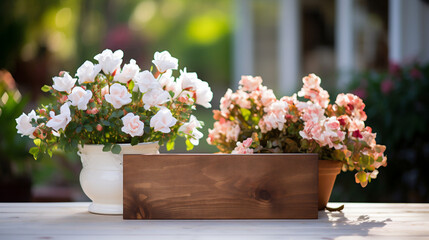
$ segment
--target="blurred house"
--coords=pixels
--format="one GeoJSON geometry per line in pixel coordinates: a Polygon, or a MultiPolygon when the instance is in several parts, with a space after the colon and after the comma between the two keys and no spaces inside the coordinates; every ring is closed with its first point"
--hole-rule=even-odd
{"type": "Polygon", "coordinates": [[[235,17],[236,25],[233,44],[234,60],[233,86],[237,86],[241,74],[262,75],[265,82],[283,94],[290,94],[296,91],[300,85],[300,80],[304,75],[314,72],[323,78],[322,84],[329,89],[345,89],[351,79],[351,73],[368,69],[388,69],[389,62],[400,64],[415,61],[428,62],[429,56],[429,0],[326,0],[322,1],[310,0],[251,1],[245,0],[236,0],[235,17]]]}

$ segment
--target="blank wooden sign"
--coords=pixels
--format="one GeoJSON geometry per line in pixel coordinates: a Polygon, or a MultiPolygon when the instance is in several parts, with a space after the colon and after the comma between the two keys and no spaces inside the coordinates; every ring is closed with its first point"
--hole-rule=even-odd
{"type": "Polygon", "coordinates": [[[257,219],[318,218],[318,154],[264,154],[242,155],[220,154],[161,154],[157,155],[124,155],[123,169],[124,173],[123,219],[257,219]]]}

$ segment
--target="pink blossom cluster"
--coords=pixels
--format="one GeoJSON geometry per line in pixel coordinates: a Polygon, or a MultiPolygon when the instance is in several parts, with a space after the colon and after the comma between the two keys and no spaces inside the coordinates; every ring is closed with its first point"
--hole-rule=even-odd
{"type": "Polygon", "coordinates": [[[318,153],[320,157],[343,161],[343,170],[357,170],[356,178],[363,187],[378,174],[377,167],[386,166],[385,146],[375,144],[376,135],[371,128],[365,125],[366,115],[364,111],[365,104],[358,96],[351,94],[339,94],[334,104],[329,104],[329,93],[321,87],[321,79],[314,74],[310,74],[302,79],[303,87],[298,93],[291,96],[284,96],[278,100],[272,90],[262,85],[261,77],[243,76],[239,83],[239,89],[234,93],[230,88],[220,100],[220,110],[214,110],[214,119],[217,120],[209,131],[208,143],[216,146],[223,152],[246,153],[251,152],[246,148],[251,148],[255,152],[305,152],[318,153]],[[302,100],[296,98],[302,96],[302,100]]]}
{"type": "Polygon", "coordinates": [[[323,108],[327,108],[327,107],[329,103],[329,96],[328,92],[320,87],[321,81],[319,77],[314,74],[309,74],[309,75],[303,78],[304,87],[298,92],[298,97],[303,97],[312,101],[318,104],[323,108]]]}
{"type": "Polygon", "coordinates": [[[253,140],[251,139],[253,138],[249,138],[242,142],[237,142],[237,145],[231,153],[234,154],[253,154],[253,149],[250,148],[251,145],[253,140]]]}

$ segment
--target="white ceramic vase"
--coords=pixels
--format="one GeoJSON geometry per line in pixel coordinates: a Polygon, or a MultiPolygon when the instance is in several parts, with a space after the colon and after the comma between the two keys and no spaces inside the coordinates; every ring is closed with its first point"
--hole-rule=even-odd
{"type": "Polygon", "coordinates": [[[141,143],[132,147],[130,144],[120,144],[122,150],[120,154],[114,154],[110,152],[102,152],[103,145],[84,145],[84,147],[79,147],[78,155],[80,155],[83,167],[80,174],[80,180],[81,186],[84,192],[92,201],[88,209],[90,213],[105,214],[123,214],[123,154],[158,154],[159,147],[158,143],[141,143]]]}

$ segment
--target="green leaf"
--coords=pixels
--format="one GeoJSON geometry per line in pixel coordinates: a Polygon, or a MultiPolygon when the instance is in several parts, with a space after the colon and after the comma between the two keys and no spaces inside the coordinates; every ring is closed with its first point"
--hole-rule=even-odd
{"type": "Polygon", "coordinates": [[[191,140],[187,139],[186,142],[187,149],[185,150],[189,151],[193,149],[194,147],[194,145],[189,141],[191,140]]]}
{"type": "Polygon", "coordinates": [[[36,146],[40,146],[41,142],[41,140],[39,139],[34,139],[34,143],[36,146]]]}
{"type": "Polygon", "coordinates": [[[111,143],[105,143],[103,149],[102,148],[103,152],[107,152],[111,151],[112,145],[111,143]]]}
{"type": "Polygon", "coordinates": [[[37,157],[39,152],[39,148],[37,147],[32,147],[29,151],[30,154],[32,154],[34,159],[37,160],[37,157]]]}
{"type": "Polygon", "coordinates": [[[76,129],[76,133],[80,133],[82,129],[82,126],[78,126],[76,129]]]}
{"type": "Polygon", "coordinates": [[[85,127],[84,128],[89,132],[92,132],[93,131],[93,127],[91,125],[87,124],[83,126],[85,127]]]}
{"type": "Polygon", "coordinates": [[[133,137],[131,140],[131,145],[133,146],[138,144],[139,143],[139,139],[137,137],[133,137]]]}
{"type": "Polygon", "coordinates": [[[130,81],[130,82],[128,86],[128,90],[131,92],[133,89],[135,85],[134,81],[130,81]]]}
{"type": "Polygon", "coordinates": [[[121,150],[121,146],[117,144],[113,145],[113,146],[111,150],[112,153],[116,154],[120,154],[121,150]]]}
{"type": "Polygon", "coordinates": [[[241,110],[242,115],[246,121],[248,121],[251,114],[251,111],[245,108],[241,108],[240,110],[241,110]]]}
{"type": "Polygon", "coordinates": [[[106,126],[110,126],[110,122],[106,120],[101,120],[102,125],[106,126]]]}
{"type": "Polygon", "coordinates": [[[44,92],[48,92],[53,88],[51,86],[45,85],[40,89],[44,92]]]}
{"type": "Polygon", "coordinates": [[[166,147],[167,151],[173,150],[175,145],[175,141],[172,139],[171,139],[167,142],[166,147]]]}
{"type": "Polygon", "coordinates": [[[357,173],[357,177],[360,182],[362,182],[362,183],[367,181],[367,176],[365,172],[363,171],[361,171],[357,173]]]}
{"type": "Polygon", "coordinates": [[[174,97],[175,93],[173,91],[169,91],[169,93],[172,99],[174,97]]]}
{"type": "Polygon", "coordinates": [[[116,116],[119,118],[123,116],[124,114],[123,110],[119,110],[117,111],[116,112],[116,116]]]}

